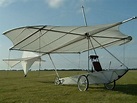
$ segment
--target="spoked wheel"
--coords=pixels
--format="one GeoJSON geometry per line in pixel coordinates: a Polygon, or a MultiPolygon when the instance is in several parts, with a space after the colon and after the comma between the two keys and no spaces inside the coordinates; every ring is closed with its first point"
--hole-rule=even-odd
{"type": "Polygon", "coordinates": [[[54,80],[55,85],[60,85],[61,83],[61,79],[60,81],[59,77],[55,77],[55,82],[54,80]]]}
{"type": "Polygon", "coordinates": [[[105,88],[109,90],[113,90],[115,87],[116,82],[114,80],[114,82],[106,84],[104,84],[105,88]]]}
{"type": "Polygon", "coordinates": [[[81,91],[86,91],[87,90],[89,86],[89,82],[87,77],[85,75],[81,75],[78,79],[77,85],[78,83],[78,89],[81,91]]]}

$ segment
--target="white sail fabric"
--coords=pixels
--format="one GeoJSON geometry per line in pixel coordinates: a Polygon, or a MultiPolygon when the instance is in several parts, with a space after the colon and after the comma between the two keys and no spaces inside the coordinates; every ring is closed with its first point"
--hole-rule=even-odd
{"type": "MultiPolygon", "coordinates": [[[[29,51],[42,53],[46,54],[47,53],[78,53],[83,52],[88,50],[88,42],[87,38],[88,36],[92,42],[92,43],[94,46],[94,48],[99,48],[103,46],[105,47],[107,46],[116,45],[120,45],[128,42],[132,40],[132,37],[125,35],[119,31],[119,25],[120,25],[124,22],[119,22],[117,23],[104,25],[94,26],[86,26],[88,27],[82,26],[28,26],[10,30],[4,33],[4,35],[8,37],[13,43],[15,45],[10,49],[12,50],[29,51]]],[[[91,43],[89,49],[93,49],[93,45],[92,47],[91,43]]]]}
{"type": "Polygon", "coordinates": [[[36,53],[32,52],[28,52],[24,51],[22,55],[22,58],[28,58],[33,57],[37,57],[40,56],[36,53]]]}
{"type": "Polygon", "coordinates": [[[40,61],[40,57],[33,57],[33,58],[23,61],[21,61],[21,62],[25,76],[26,76],[30,68],[33,64],[35,61],[40,61]]]}
{"type": "Polygon", "coordinates": [[[24,74],[26,76],[29,70],[35,61],[36,62],[42,62],[40,61],[45,62],[45,61],[40,58],[42,57],[37,54],[32,52],[28,52],[24,51],[22,57],[23,58],[13,59],[3,59],[4,63],[5,62],[12,68],[18,64],[21,63],[23,68],[24,74]]]}
{"type": "Polygon", "coordinates": [[[10,66],[12,68],[21,62],[19,59],[3,59],[4,62],[8,64],[8,66],[10,66]]]}

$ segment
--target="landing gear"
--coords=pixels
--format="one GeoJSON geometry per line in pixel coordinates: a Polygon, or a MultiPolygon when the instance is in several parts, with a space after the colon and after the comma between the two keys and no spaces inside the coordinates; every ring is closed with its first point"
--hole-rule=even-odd
{"type": "Polygon", "coordinates": [[[81,91],[86,91],[87,90],[89,86],[89,82],[87,77],[85,75],[81,75],[78,79],[77,85],[78,83],[78,89],[81,91]]]}
{"type": "Polygon", "coordinates": [[[104,84],[105,88],[109,90],[113,90],[115,88],[116,82],[115,81],[111,83],[104,84]]]}
{"type": "Polygon", "coordinates": [[[59,77],[55,77],[55,82],[54,80],[55,85],[59,85],[62,84],[60,78],[59,77]]]}

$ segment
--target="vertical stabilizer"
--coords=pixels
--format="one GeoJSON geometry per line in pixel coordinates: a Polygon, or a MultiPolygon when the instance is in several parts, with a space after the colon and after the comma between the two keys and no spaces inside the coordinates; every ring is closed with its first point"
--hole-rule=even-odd
{"type": "Polygon", "coordinates": [[[30,68],[33,64],[35,61],[40,61],[40,57],[33,57],[35,58],[28,59],[26,60],[21,62],[23,68],[24,74],[25,78],[26,77],[28,72],[30,68]]]}

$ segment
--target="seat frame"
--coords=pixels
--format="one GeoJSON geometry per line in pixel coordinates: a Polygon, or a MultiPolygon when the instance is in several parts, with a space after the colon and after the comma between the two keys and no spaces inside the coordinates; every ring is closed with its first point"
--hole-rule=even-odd
{"type": "Polygon", "coordinates": [[[99,56],[95,55],[90,55],[90,58],[95,71],[102,71],[102,69],[101,65],[99,61],[99,56]]]}

